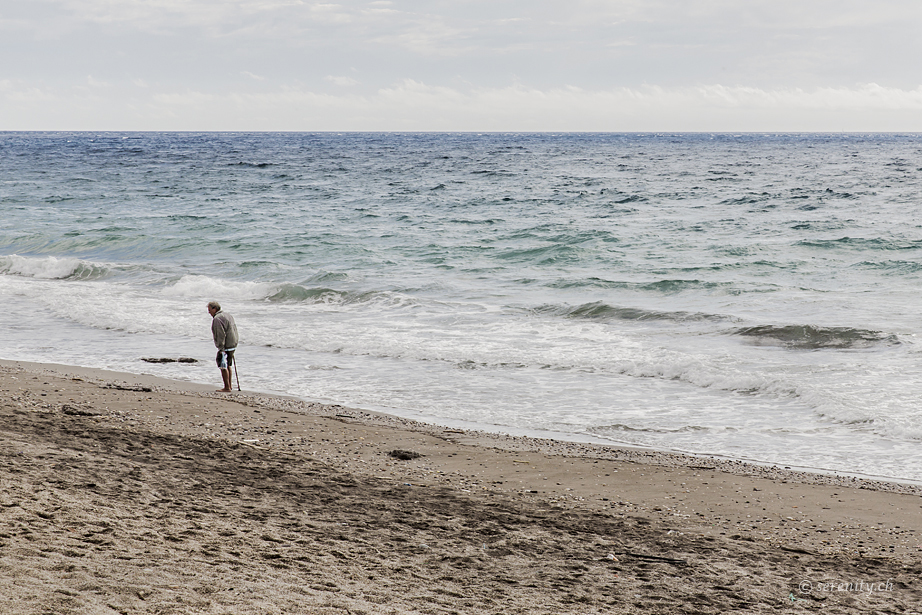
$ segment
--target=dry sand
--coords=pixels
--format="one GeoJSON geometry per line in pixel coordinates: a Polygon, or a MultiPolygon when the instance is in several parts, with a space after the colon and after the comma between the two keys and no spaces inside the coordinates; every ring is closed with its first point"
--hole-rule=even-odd
{"type": "Polygon", "coordinates": [[[243,393],[217,394],[209,387],[92,370],[0,361],[0,611],[5,614],[120,613],[762,613],[767,612],[922,613],[922,491],[916,486],[805,473],[717,459],[454,430],[351,409],[243,393]],[[413,459],[394,458],[397,450],[421,455],[413,459]]]}

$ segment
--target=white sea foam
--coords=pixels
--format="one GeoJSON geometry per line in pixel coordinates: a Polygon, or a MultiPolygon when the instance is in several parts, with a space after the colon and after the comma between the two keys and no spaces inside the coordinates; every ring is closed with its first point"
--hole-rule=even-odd
{"type": "Polygon", "coordinates": [[[174,284],[164,287],[161,292],[164,297],[184,299],[219,299],[252,300],[265,299],[278,289],[278,284],[274,284],[245,281],[234,281],[224,280],[202,275],[185,275],[174,284]]]}

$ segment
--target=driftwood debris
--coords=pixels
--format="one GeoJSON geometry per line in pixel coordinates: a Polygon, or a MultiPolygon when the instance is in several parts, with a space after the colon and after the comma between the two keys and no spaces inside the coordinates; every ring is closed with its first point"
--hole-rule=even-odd
{"type": "Polygon", "coordinates": [[[421,454],[417,453],[418,452],[397,449],[392,451],[387,454],[394,458],[401,460],[410,460],[415,459],[421,457],[421,454]]]}
{"type": "Polygon", "coordinates": [[[124,391],[143,392],[151,392],[154,390],[150,387],[146,386],[129,386],[121,385],[113,383],[102,384],[100,388],[107,389],[111,389],[124,391]]]}
{"type": "Polygon", "coordinates": [[[181,357],[177,359],[166,357],[159,358],[157,357],[142,357],[141,360],[150,363],[172,363],[176,362],[181,363],[196,363],[199,361],[197,359],[188,357],[181,357]]]}

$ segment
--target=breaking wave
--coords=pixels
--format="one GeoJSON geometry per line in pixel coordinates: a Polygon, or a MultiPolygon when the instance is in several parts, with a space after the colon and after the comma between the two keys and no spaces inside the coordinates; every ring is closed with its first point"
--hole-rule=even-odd
{"type": "Polygon", "coordinates": [[[0,257],[0,274],[43,279],[78,280],[98,280],[106,277],[111,274],[111,269],[107,266],[74,258],[59,258],[52,256],[37,258],[23,257],[15,254],[0,257]]]}
{"type": "Polygon", "coordinates": [[[315,287],[291,283],[283,283],[223,280],[207,276],[187,275],[163,291],[165,295],[183,297],[214,297],[227,299],[265,301],[272,303],[294,303],[344,305],[359,304],[376,304],[388,307],[400,307],[414,302],[411,298],[398,292],[382,291],[345,291],[322,286],[315,287]]]}
{"type": "Polygon", "coordinates": [[[678,322],[701,321],[717,321],[726,320],[725,316],[693,312],[677,311],[668,312],[629,307],[613,306],[600,301],[574,306],[543,305],[535,309],[535,313],[553,315],[573,319],[581,319],[604,322],[609,321],[667,321],[678,322]]]}
{"type": "Polygon", "coordinates": [[[819,327],[808,325],[788,325],[784,326],[763,325],[736,329],[733,334],[753,339],[754,344],[779,345],[795,349],[809,350],[826,349],[847,349],[866,348],[880,344],[895,345],[901,343],[896,335],[871,330],[846,327],[819,327]]]}

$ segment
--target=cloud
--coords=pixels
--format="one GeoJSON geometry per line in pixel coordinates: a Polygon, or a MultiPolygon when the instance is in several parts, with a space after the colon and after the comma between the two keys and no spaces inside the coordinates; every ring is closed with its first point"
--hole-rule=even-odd
{"type": "Polygon", "coordinates": [[[689,89],[685,97],[690,103],[696,99],[703,104],[717,107],[774,110],[780,109],[831,110],[846,111],[917,110],[922,111],[922,85],[913,90],[885,87],[873,83],[868,83],[851,88],[837,87],[822,87],[809,90],[798,88],[771,90],[749,87],[705,86],[689,89]]]}
{"type": "Polygon", "coordinates": [[[876,81],[915,86],[907,78],[918,75],[915,64],[922,51],[922,3],[905,0],[773,0],[571,0],[565,3],[528,0],[398,1],[338,0],[39,0],[13,3],[17,10],[4,13],[8,36],[0,37],[0,55],[21,75],[59,72],[64,57],[101,76],[137,74],[136,65],[152,66],[190,85],[201,81],[200,66],[209,66],[211,82],[239,75],[241,63],[257,73],[271,73],[278,82],[343,74],[351,66],[363,71],[362,83],[375,88],[405,76],[435,84],[441,75],[460,75],[468,82],[497,86],[514,76],[543,88],[570,83],[594,89],[655,83],[675,86],[696,83],[753,83],[762,87],[834,85],[876,81]],[[102,63],[112,72],[96,69],[102,63]]]}
{"type": "Polygon", "coordinates": [[[350,2],[346,4],[298,0],[247,0],[236,2],[225,0],[47,0],[48,4],[60,7],[59,15],[66,15],[66,19],[74,28],[81,24],[98,24],[135,29],[139,31],[173,35],[189,28],[198,28],[213,36],[224,35],[237,31],[249,32],[267,38],[277,36],[277,30],[288,30],[323,25],[349,23],[366,8],[364,3],[350,2]]]}
{"type": "MultiPolygon", "coordinates": [[[[216,93],[194,90],[149,92],[140,98],[134,85],[126,82],[122,100],[75,87],[65,91],[51,91],[7,80],[0,83],[0,114],[7,129],[287,130],[426,131],[625,131],[922,131],[922,86],[905,90],[871,83],[852,87],[798,88],[764,88],[716,84],[685,87],[644,86],[592,90],[569,86],[540,89],[516,85],[498,88],[473,87],[465,89],[433,85],[409,79],[370,93],[324,93],[292,86],[266,91],[216,93]],[[58,109],[61,124],[40,126],[29,122],[51,108],[58,109]]],[[[106,92],[118,88],[111,83],[106,92]]]]}
{"type": "Polygon", "coordinates": [[[343,76],[326,76],[325,80],[337,86],[344,87],[354,86],[360,83],[358,81],[352,78],[343,76]]]}
{"type": "Polygon", "coordinates": [[[0,81],[0,115],[2,115],[2,109],[9,107],[15,108],[20,107],[28,108],[35,103],[55,103],[59,100],[57,96],[43,88],[18,81],[6,79],[0,81]]]}
{"type": "Polygon", "coordinates": [[[651,86],[591,91],[573,87],[538,89],[521,86],[461,89],[430,85],[407,79],[391,87],[379,89],[371,95],[327,95],[303,90],[235,95],[234,102],[238,109],[262,110],[262,115],[286,119],[289,128],[308,130],[562,131],[755,130],[922,130],[922,85],[912,91],[869,84],[849,88],[767,89],[719,84],[676,88],[651,86]]]}
{"type": "Polygon", "coordinates": [[[456,56],[484,50],[483,41],[471,40],[477,31],[475,28],[468,28],[452,25],[440,17],[424,16],[403,24],[392,32],[377,36],[371,41],[382,45],[398,47],[420,55],[434,55],[456,56]]]}
{"type": "Polygon", "coordinates": [[[0,49],[7,86],[0,88],[0,127],[63,128],[357,130],[920,130],[918,60],[922,52],[922,3],[905,0],[746,0],[572,0],[565,2],[466,0],[453,2],[424,0],[36,0],[9,3],[0,19],[0,49]],[[48,100],[31,107],[14,100],[48,100]]]}
{"type": "Polygon", "coordinates": [[[323,23],[347,24],[353,21],[354,17],[349,9],[338,4],[315,4],[310,6],[310,13],[314,20],[323,23]]]}

